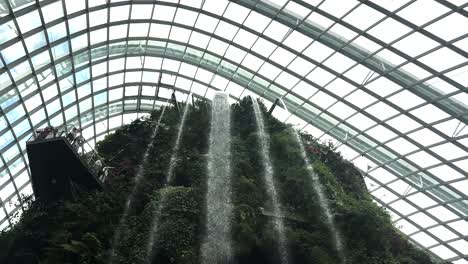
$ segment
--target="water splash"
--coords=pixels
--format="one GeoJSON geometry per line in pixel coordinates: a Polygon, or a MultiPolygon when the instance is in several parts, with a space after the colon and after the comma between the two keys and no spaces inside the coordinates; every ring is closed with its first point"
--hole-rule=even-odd
{"type": "MultiPolygon", "coordinates": [[[[313,188],[319,199],[319,204],[326,217],[327,223],[334,238],[336,249],[342,262],[342,263],[346,263],[346,258],[344,253],[344,249],[341,235],[339,231],[336,227],[333,214],[331,213],[328,201],[323,191],[323,187],[319,180],[318,176],[315,172],[313,167],[308,157],[307,157],[305,149],[300,136],[299,132],[293,129],[296,141],[300,148],[301,155],[306,165],[307,170],[312,181],[313,188]]],[[[289,113],[287,106],[284,101],[280,97],[279,101],[280,100],[285,110],[289,113]]]]}
{"type": "Polygon", "coordinates": [[[232,262],[232,249],[231,226],[232,211],[231,198],[231,169],[230,165],[231,157],[231,141],[230,106],[228,103],[228,94],[221,92],[217,92],[214,97],[212,105],[212,115],[210,137],[210,142],[207,168],[208,172],[206,202],[206,234],[203,242],[201,246],[201,263],[208,264],[226,263],[227,264],[232,262]]]}
{"type": "Polygon", "coordinates": [[[135,182],[131,191],[125,203],[123,213],[119,221],[119,224],[115,233],[114,234],[111,246],[111,250],[109,259],[108,263],[112,264],[114,259],[119,242],[121,238],[123,226],[126,224],[127,218],[130,212],[131,205],[136,196],[137,191],[144,174],[144,168],[148,160],[149,154],[154,145],[155,139],[157,135],[161,122],[166,110],[167,104],[165,104],[158,119],[157,123],[156,123],[151,136],[150,143],[146,149],[144,153],[143,158],[141,163],[138,167],[136,175],[134,180],[135,182]]]}
{"type": "MultiPolygon", "coordinates": [[[[164,205],[166,204],[167,196],[165,192],[161,192],[160,200],[156,209],[153,214],[153,220],[151,224],[148,241],[146,254],[147,258],[147,263],[151,263],[155,255],[154,245],[157,240],[159,225],[160,216],[164,205]]],[[[176,140],[173,148],[168,170],[164,183],[164,187],[170,185],[172,181],[175,167],[177,164],[177,154],[184,129],[189,106],[188,101],[185,106],[183,115],[179,125],[176,140]]]]}
{"type": "Polygon", "coordinates": [[[285,264],[289,263],[289,256],[284,224],[283,219],[284,215],[281,209],[273,177],[274,172],[270,157],[270,139],[268,135],[265,131],[264,120],[260,108],[256,99],[252,99],[253,106],[257,125],[257,131],[261,147],[260,150],[262,158],[264,169],[264,181],[266,185],[268,195],[272,203],[273,214],[275,215],[274,222],[278,237],[278,249],[280,257],[281,263],[285,264]]]}
{"type": "Polygon", "coordinates": [[[329,205],[328,200],[324,193],[322,184],[320,183],[318,175],[315,172],[313,166],[308,158],[300,136],[299,132],[293,129],[297,143],[300,147],[300,152],[303,159],[306,165],[307,170],[312,181],[313,188],[315,192],[318,197],[319,203],[321,210],[326,216],[326,222],[330,230],[334,237],[335,245],[339,256],[343,263],[346,263],[341,235],[339,231],[336,227],[333,214],[331,212],[329,205]]]}

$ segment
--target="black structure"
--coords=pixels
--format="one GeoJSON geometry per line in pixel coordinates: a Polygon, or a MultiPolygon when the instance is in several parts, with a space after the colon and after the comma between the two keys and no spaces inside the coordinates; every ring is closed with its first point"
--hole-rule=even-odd
{"type": "Polygon", "coordinates": [[[77,188],[92,189],[102,190],[102,186],[98,179],[93,167],[79,154],[66,138],[62,137],[57,137],[49,139],[37,139],[33,141],[29,141],[26,146],[29,159],[32,177],[32,185],[35,195],[39,198],[47,200],[55,200],[60,198],[73,199],[75,196],[77,188]]]}
{"type": "Polygon", "coordinates": [[[271,115],[276,106],[279,102],[279,101],[278,97],[274,102],[270,109],[269,108],[268,115],[271,115]]]}
{"type": "Polygon", "coordinates": [[[176,98],[175,92],[173,92],[171,96],[172,102],[173,100],[174,106],[175,106],[179,116],[181,116],[181,113],[179,105],[176,98]]]}

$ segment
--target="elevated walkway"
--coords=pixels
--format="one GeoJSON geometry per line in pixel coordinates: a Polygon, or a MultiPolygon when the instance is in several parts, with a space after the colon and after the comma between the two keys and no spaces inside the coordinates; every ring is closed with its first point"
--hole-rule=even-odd
{"type": "Polygon", "coordinates": [[[36,197],[46,200],[69,199],[75,198],[77,189],[96,190],[102,190],[102,186],[97,176],[99,168],[96,168],[95,163],[97,159],[97,155],[93,152],[85,154],[82,146],[74,145],[66,138],[64,132],[55,131],[55,133],[52,132],[46,136],[36,134],[26,143],[26,147],[29,160],[32,178],[32,186],[36,197]],[[81,154],[78,152],[81,148],[81,154]]]}

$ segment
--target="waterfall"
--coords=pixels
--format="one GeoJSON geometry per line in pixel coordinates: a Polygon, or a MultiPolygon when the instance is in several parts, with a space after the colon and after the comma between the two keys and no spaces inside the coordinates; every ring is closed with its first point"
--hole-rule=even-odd
{"type": "Polygon", "coordinates": [[[329,205],[328,200],[324,193],[322,184],[320,183],[318,175],[315,172],[313,166],[308,158],[300,136],[299,132],[293,129],[295,136],[296,141],[300,148],[301,155],[306,165],[307,170],[310,178],[311,178],[314,191],[318,197],[319,203],[321,210],[326,216],[326,222],[330,230],[334,237],[335,244],[338,254],[344,263],[346,262],[344,254],[343,249],[342,239],[339,230],[335,227],[334,217],[330,209],[329,205]]]}
{"type": "MultiPolygon", "coordinates": [[[[159,225],[160,215],[164,205],[166,203],[167,197],[164,192],[161,192],[160,200],[156,209],[153,214],[153,220],[150,227],[149,236],[147,247],[147,263],[152,263],[155,254],[154,249],[154,244],[157,240],[158,231],[159,225]]],[[[186,119],[189,107],[188,100],[187,100],[182,118],[179,125],[176,140],[173,148],[168,170],[164,184],[164,187],[171,184],[174,172],[174,169],[177,163],[177,153],[179,148],[182,135],[184,130],[185,124],[186,119]]]]}
{"type": "Polygon", "coordinates": [[[136,196],[136,193],[144,173],[144,166],[146,165],[150,151],[153,148],[155,139],[157,135],[162,119],[164,116],[167,104],[165,104],[158,119],[157,123],[156,123],[151,136],[150,143],[146,149],[144,153],[143,158],[141,163],[138,167],[137,172],[135,178],[135,182],[130,194],[127,198],[124,208],[123,213],[119,221],[119,224],[115,233],[114,234],[111,246],[111,249],[109,263],[112,264],[115,256],[115,251],[121,238],[121,233],[122,229],[126,222],[130,211],[131,205],[136,196]]]}
{"type": "Polygon", "coordinates": [[[273,214],[275,215],[274,222],[278,237],[278,249],[281,263],[285,264],[289,262],[289,258],[287,242],[285,231],[284,223],[283,221],[284,215],[281,209],[279,200],[273,177],[274,172],[270,156],[270,139],[268,135],[265,131],[264,121],[260,108],[256,99],[252,99],[257,127],[257,131],[260,143],[260,149],[264,170],[264,180],[267,189],[267,193],[272,204],[273,214]]]}
{"type": "MultiPolygon", "coordinates": [[[[343,263],[346,263],[346,261],[341,235],[338,229],[336,228],[333,215],[330,210],[327,198],[326,198],[321,184],[318,176],[315,172],[313,167],[307,155],[300,136],[299,132],[293,129],[296,141],[300,149],[301,155],[303,159],[310,177],[311,178],[314,191],[319,199],[319,204],[323,213],[324,213],[326,217],[326,221],[329,228],[334,237],[336,249],[343,263]]],[[[280,100],[285,110],[289,113],[287,106],[284,101],[280,97],[280,100]]]]}
{"type": "Polygon", "coordinates": [[[232,260],[232,250],[231,227],[232,210],[231,199],[231,170],[230,166],[231,158],[231,141],[230,106],[228,103],[228,94],[221,92],[217,92],[214,97],[212,104],[212,114],[207,171],[208,171],[206,202],[206,233],[205,238],[201,246],[201,262],[205,264],[229,264],[232,260]]]}

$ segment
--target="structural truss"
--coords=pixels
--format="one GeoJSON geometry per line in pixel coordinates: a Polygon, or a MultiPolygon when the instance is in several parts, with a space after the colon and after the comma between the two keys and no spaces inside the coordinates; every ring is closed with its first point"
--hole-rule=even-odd
{"type": "Polygon", "coordinates": [[[232,1],[210,0],[153,1],[59,0],[0,0],[0,230],[14,225],[12,216],[23,211],[20,195],[32,193],[25,143],[35,130],[48,125],[84,127],[84,136],[95,143],[123,124],[164,104],[175,90],[178,99],[186,100],[188,94],[211,100],[216,90],[228,91],[233,102],[247,95],[263,98],[268,107],[279,98],[285,103],[272,112],[280,119],[323,140],[332,141],[343,155],[362,170],[368,188],[376,202],[387,209],[396,225],[412,242],[438,257],[457,263],[468,263],[468,105],[468,0],[323,0],[242,0],[232,1]]]}

